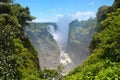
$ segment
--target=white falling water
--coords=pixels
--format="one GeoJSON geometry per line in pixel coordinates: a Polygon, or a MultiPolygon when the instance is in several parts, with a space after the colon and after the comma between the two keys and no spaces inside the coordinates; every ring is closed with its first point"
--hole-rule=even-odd
{"type": "Polygon", "coordinates": [[[62,51],[61,50],[60,59],[60,63],[66,65],[68,64],[66,63],[72,63],[72,62],[68,54],[62,51]]]}
{"type": "Polygon", "coordinates": [[[57,26],[57,30],[54,29],[56,28],[52,25],[48,25],[48,31],[53,37],[57,43],[58,47],[59,45],[60,55],[60,65],[61,63],[64,67],[68,65],[69,64],[73,64],[71,58],[70,58],[68,53],[66,53],[66,51],[68,39],[69,24],[71,20],[72,19],[64,18],[66,17],[62,18],[58,21],[57,26]]]}

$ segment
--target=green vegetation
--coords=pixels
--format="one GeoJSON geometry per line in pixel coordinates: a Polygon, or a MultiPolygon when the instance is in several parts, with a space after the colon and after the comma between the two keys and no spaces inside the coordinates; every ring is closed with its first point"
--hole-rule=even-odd
{"type": "Polygon", "coordinates": [[[13,0],[0,0],[0,3],[9,3],[13,2],[13,0]]]}
{"type": "Polygon", "coordinates": [[[28,7],[24,8],[19,4],[11,4],[12,0],[0,0],[0,34],[0,79],[3,80],[35,80],[39,80],[39,74],[38,74],[40,70],[39,65],[37,54],[37,53],[31,44],[27,37],[24,33],[24,26],[26,26],[28,24],[27,21],[31,21],[34,17],[31,16],[28,7]]]}
{"type": "Polygon", "coordinates": [[[97,22],[98,22],[97,26],[97,30],[93,37],[91,42],[90,45],[90,49],[92,53],[87,59],[84,63],[83,65],[79,66],[69,73],[63,80],[120,80],[120,47],[120,27],[119,29],[120,25],[120,7],[119,9],[120,2],[119,0],[115,0],[114,4],[110,7],[103,7],[106,9],[98,9],[103,11],[97,11],[101,13],[98,13],[97,16],[97,22]],[[108,12],[105,12],[106,11],[108,12]]]}
{"type": "MultiPolygon", "coordinates": [[[[60,79],[63,77],[59,74],[61,73],[61,68],[60,70],[59,66],[57,70],[51,70],[45,69],[41,71],[39,65],[38,56],[36,51],[33,47],[27,36],[25,35],[24,30],[25,26],[29,25],[28,24],[27,22],[32,20],[34,17],[30,15],[29,9],[28,7],[24,8],[19,4],[15,4],[11,2],[13,2],[13,0],[0,0],[0,80],[47,80],[55,78],[56,79],[60,79]]],[[[65,80],[120,80],[120,27],[120,0],[115,0],[115,1],[112,6],[103,6],[98,9],[97,17],[97,21],[96,32],[93,37],[89,47],[90,47],[90,52],[92,53],[87,59],[84,63],[83,65],[77,67],[66,76],[62,79],[65,80]]],[[[69,42],[79,44],[88,42],[83,40],[82,41],[81,37],[81,35],[83,39],[87,39],[83,37],[89,34],[90,34],[92,29],[94,28],[96,19],[88,19],[90,20],[80,22],[77,20],[73,21],[70,25],[71,30],[69,35],[71,38],[69,42]]],[[[48,24],[37,24],[31,23],[33,24],[29,24],[35,27],[30,27],[28,31],[30,34],[38,32],[40,32],[40,37],[44,40],[42,41],[46,41],[44,45],[50,46],[52,50],[56,48],[57,49],[59,49],[55,46],[52,46],[56,44],[57,43],[53,42],[49,41],[54,39],[45,31],[46,29],[46,25],[48,24]],[[36,29],[35,25],[40,25],[44,26],[40,28],[38,26],[36,29]],[[47,35],[47,37],[43,37],[42,35],[47,35]]],[[[48,47],[43,47],[44,51],[48,47]]],[[[49,24],[54,24],[55,26],[54,22],[49,24]]],[[[86,38],[90,39],[90,36],[86,38]]],[[[42,40],[38,40],[39,43],[42,40]]],[[[48,60],[52,60],[49,57],[48,60]]],[[[56,54],[55,57],[57,56],[56,54]]]]}
{"type": "Polygon", "coordinates": [[[46,68],[41,71],[40,76],[42,79],[47,80],[53,80],[51,79],[57,80],[61,80],[63,76],[62,75],[61,73],[63,68],[62,65],[60,65],[56,68],[58,69],[46,69],[46,68]]]}

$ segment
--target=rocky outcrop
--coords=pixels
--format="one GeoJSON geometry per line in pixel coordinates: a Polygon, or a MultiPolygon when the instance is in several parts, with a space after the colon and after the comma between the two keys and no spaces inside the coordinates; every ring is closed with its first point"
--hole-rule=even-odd
{"type": "Polygon", "coordinates": [[[75,66],[77,66],[83,63],[83,62],[89,55],[89,43],[91,40],[91,38],[93,34],[95,29],[94,28],[96,23],[96,19],[90,19],[86,21],[83,21],[79,22],[78,20],[75,20],[70,23],[69,30],[69,36],[67,49],[67,53],[69,53],[70,57],[72,60],[75,66]]]}
{"type": "Polygon", "coordinates": [[[47,25],[49,24],[39,23],[31,23],[29,27],[26,28],[27,35],[28,35],[32,43],[37,50],[39,54],[40,58],[40,62],[41,68],[56,68],[59,64],[59,58],[60,52],[58,47],[57,44],[53,38],[53,37],[47,30],[47,25]]]}

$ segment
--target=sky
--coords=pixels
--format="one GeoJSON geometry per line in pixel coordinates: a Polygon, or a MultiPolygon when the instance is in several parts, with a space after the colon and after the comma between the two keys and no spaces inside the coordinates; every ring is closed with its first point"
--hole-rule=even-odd
{"type": "Polygon", "coordinates": [[[112,5],[114,0],[15,0],[15,3],[19,3],[20,4],[24,7],[28,6],[30,9],[30,11],[31,15],[36,17],[36,21],[35,19],[34,22],[56,22],[59,18],[67,16],[71,17],[73,19],[83,20],[87,20],[87,19],[92,17],[93,19],[96,15],[96,13],[99,7],[103,5],[107,5],[111,6],[112,5]]]}

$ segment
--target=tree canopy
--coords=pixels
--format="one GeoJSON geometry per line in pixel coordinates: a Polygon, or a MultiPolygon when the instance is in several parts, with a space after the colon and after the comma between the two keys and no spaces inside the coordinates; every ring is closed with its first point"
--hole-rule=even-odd
{"type": "Polygon", "coordinates": [[[13,2],[13,0],[0,0],[0,2],[7,3],[13,2]]]}
{"type": "Polygon", "coordinates": [[[0,79],[3,80],[28,80],[33,79],[38,80],[40,79],[39,74],[40,69],[38,59],[37,53],[36,51],[31,44],[28,38],[25,34],[24,31],[24,27],[28,24],[27,21],[30,21],[34,18],[30,15],[29,8],[27,7],[25,8],[23,7],[19,4],[11,4],[10,2],[14,1],[12,0],[0,0],[1,4],[0,5],[0,79]]]}

